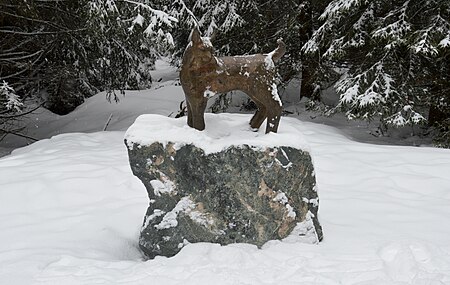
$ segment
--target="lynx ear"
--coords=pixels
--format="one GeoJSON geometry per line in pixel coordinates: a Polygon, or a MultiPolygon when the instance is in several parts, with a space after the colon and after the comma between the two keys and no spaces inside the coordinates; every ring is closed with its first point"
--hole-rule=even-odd
{"type": "Polygon", "coordinates": [[[191,40],[193,44],[197,44],[202,42],[200,32],[197,26],[195,27],[194,28],[191,33],[191,40]]]}

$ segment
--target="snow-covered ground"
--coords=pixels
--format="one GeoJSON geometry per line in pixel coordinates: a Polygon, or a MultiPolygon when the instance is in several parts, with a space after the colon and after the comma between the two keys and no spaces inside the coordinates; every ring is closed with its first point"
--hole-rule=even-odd
{"type": "MultiPolygon", "coordinates": [[[[128,93],[119,104],[104,103],[104,94],[96,95],[68,116],[57,117],[44,111],[29,120],[35,125],[32,135],[41,138],[64,133],[19,149],[0,159],[0,284],[260,284],[450,284],[450,150],[418,147],[368,144],[354,141],[349,136],[359,136],[360,140],[373,137],[365,130],[355,130],[354,125],[339,121],[345,131],[321,124],[299,120],[297,127],[307,138],[314,161],[319,189],[320,204],[319,215],[324,231],[324,241],[318,245],[276,241],[270,242],[261,249],[243,244],[224,246],[204,243],[188,245],[174,258],[158,257],[154,260],[144,261],[137,247],[138,235],[148,202],[144,186],[131,173],[123,140],[125,130],[139,113],[155,113],[166,115],[176,112],[183,95],[180,87],[174,84],[173,70],[159,62],[159,74],[164,80],[149,91],[128,93]],[[107,133],[101,131],[112,113],[107,133]]],[[[5,148],[13,146],[12,139],[5,148]]],[[[280,133],[284,129],[281,118],[280,133]]]]}
{"type": "MultiPolygon", "coordinates": [[[[79,132],[95,132],[102,131],[108,122],[107,131],[126,130],[132,123],[138,115],[148,113],[175,116],[179,109],[180,102],[185,98],[180,86],[176,86],[176,78],[177,74],[171,66],[165,61],[158,61],[157,70],[155,73],[155,80],[159,80],[162,82],[154,84],[152,90],[142,91],[127,91],[125,96],[118,94],[119,99],[119,103],[111,102],[110,104],[106,99],[106,93],[102,92],[88,99],[72,113],[62,116],[52,113],[44,108],[39,109],[31,115],[26,118],[24,123],[27,127],[26,135],[38,139],[45,139],[62,133],[79,132]]],[[[30,141],[16,136],[8,135],[5,140],[0,142],[0,155],[7,153],[19,146],[24,146],[30,143],[30,141]]]]}

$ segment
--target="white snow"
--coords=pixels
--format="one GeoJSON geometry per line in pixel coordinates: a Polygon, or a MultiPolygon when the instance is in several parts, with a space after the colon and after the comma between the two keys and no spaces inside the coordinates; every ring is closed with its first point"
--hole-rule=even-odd
{"type": "Polygon", "coordinates": [[[316,233],[314,229],[314,225],[312,219],[314,215],[310,212],[308,211],[306,218],[304,222],[298,223],[289,236],[284,239],[283,238],[283,242],[294,243],[298,243],[317,244],[318,242],[318,238],[316,233]]]}
{"type": "Polygon", "coordinates": [[[161,194],[171,194],[176,193],[176,187],[174,183],[168,179],[166,175],[164,173],[160,172],[160,179],[151,180],[150,183],[154,190],[154,194],[158,196],[161,196],[161,194]]]}
{"type": "Polygon", "coordinates": [[[447,36],[440,41],[438,45],[443,48],[446,48],[450,46],[450,34],[447,35],[447,36]]]}
{"type": "Polygon", "coordinates": [[[296,214],[294,208],[288,203],[288,199],[285,193],[280,191],[279,191],[275,197],[274,196],[273,201],[278,202],[284,205],[286,209],[287,213],[286,215],[291,218],[295,218],[296,216],[296,214]]]}
{"type": "MultiPolygon", "coordinates": [[[[282,165],[284,164],[279,160],[276,158],[275,157],[275,162],[280,166],[288,171],[289,171],[289,170],[292,166],[292,162],[290,162],[289,158],[283,149],[279,149],[281,150],[281,152],[288,162],[286,165],[282,165]]],[[[274,156],[278,150],[278,148],[275,153],[273,153],[274,156]]],[[[272,155],[272,153],[270,154],[272,155]]]]}
{"type": "Polygon", "coordinates": [[[141,230],[147,228],[150,222],[157,217],[164,215],[166,212],[162,210],[158,209],[155,209],[151,215],[145,217],[144,222],[141,228],[141,230]]]}
{"type": "MultiPolygon", "coordinates": [[[[157,71],[152,72],[152,76],[155,81],[161,81],[160,83],[156,82],[150,90],[140,91],[127,91],[125,97],[118,94],[120,101],[108,103],[104,92],[98,94],[88,99],[73,112],[65,116],[61,116],[54,114],[43,108],[39,109],[27,118],[24,123],[28,130],[27,135],[37,139],[43,139],[63,133],[72,132],[98,132],[103,130],[106,123],[111,118],[106,131],[125,131],[139,115],[147,113],[158,114],[166,116],[175,116],[179,109],[180,102],[185,99],[184,94],[176,79],[178,75],[168,63],[164,61],[156,61],[156,67],[157,71]]],[[[3,148],[7,152],[15,147],[27,145],[28,141],[22,138],[10,135],[0,142],[0,156],[3,148]]]]}
{"type": "Polygon", "coordinates": [[[298,120],[293,118],[282,118],[283,122],[280,126],[278,133],[265,134],[262,127],[258,132],[251,131],[248,123],[252,116],[245,114],[213,114],[205,113],[205,119],[206,129],[203,131],[198,131],[186,125],[186,118],[181,117],[177,119],[159,115],[149,114],[138,117],[134,123],[126,132],[125,138],[130,149],[134,144],[143,145],[149,145],[155,142],[166,144],[170,142],[175,143],[175,147],[179,148],[184,145],[188,144],[192,144],[204,150],[206,154],[218,152],[232,146],[240,146],[246,144],[261,149],[266,147],[289,146],[305,150],[309,150],[307,139],[298,128],[298,120]]]}
{"type": "Polygon", "coordinates": [[[275,67],[275,65],[273,61],[273,56],[275,52],[275,50],[267,54],[266,55],[264,61],[265,61],[265,65],[266,69],[271,70],[269,69],[274,69],[275,67]]]}
{"type": "MultiPolygon", "coordinates": [[[[308,143],[314,162],[320,200],[319,218],[324,230],[324,241],[315,245],[302,242],[314,240],[311,220],[299,224],[292,235],[282,241],[271,241],[258,250],[254,245],[238,244],[224,246],[208,243],[190,244],[188,240],[181,244],[182,251],[173,258],[160,257],[144,262],[137,246],[138,236],[149,201],[144,186],[131,174],[124,142],[124,130],[140,112],[166,115],[177,111],[183,96],[181,88],[166,81],[145,92],[128,92],[120,104],[103,104],[104,95],[94,96],[69,116],[57,117],[43,111],[28,122],[40,128],[33,129],[34,135],[42,137],[55,136],[16,150],[10,155],[0,158],[0,284],[28,285],[35,284],[294,284],[450,284],[450,151],[445,149],[360,143],[346,137],[336,128],[286,117],[281,118],[280,133],[276,135],[250,132],[243,123],[249,115],[218,115],[232,122],[217,122],[207,115],[205,132],[197,134],[213,141],[214,135],[221,135],[216,144],[223,146],[234,137],[228,129],[216,129],[224,124],[235,129],[252,141],[264,141],[276,136],[291,144],[292,137],[283,137],[292,128],[300,132],[308,143]],[[121,130],[100,132],[111,112],[113,116],[109,130],[121,130]],[[73,131],[90,133],[60,133],[73,131]]],[[[346,122],[333,122],[345,129],[346,122]]],[[[180,118],[177,130],[184,130],[180,118]]],[[[161,129],[166,128],[161,116],[161,129]]],[[[160,76],[173,77],[169,72],[160,76]]]]}
{"type": "Polygon", "coordinates": [[[213,43],[212,45],[210,37],[202,37],[201,40],[202,38],[202,42],[204,46],[209,47],[213,47],[213,43]]]}
{"type": "Polygon", "coordinates": [[[176,227],[178,224],[177,218],[179,213],[184,212],[188,213],[193,209],[195,208],[195,205],[192,200],[188,197],[183,197],[170,212],[166,213],[161,222],[157,225],[155,225],[155,228],[159,230],[174,227],[176,227]]]}
{"type": "MultiPolygon", "coordinates": [[[[206,98],[210,98],[216,95],[216,92],[213,91],[209,89],[212,87],[208,86],[207,86],[206,90],[204,92],[204,97],[206,98]]],[[[221,71],[217,71],[218,73],[221,71]]]]}
{"type": "Polygon", "coordinates": [[[282,106],[282,102],[278,94],[278,91],[276,83],[272,83],[271,87],[271,91],[272,97],[276,102],[278,102],[279,105],[282,106]]]}
{"type": "MultiPolygon", "coordinates": [[[[147,217],[148,221],[150,221],[157,217],[161,216],[166,213],[164,212],[166,211],[163,211],[159,209],[156,209],[152,212],[154,213],[149,216],[148,215],[148,219],[147,217]]],[[[143,228],[145,228],[144,226],[143,228]]]]}
{"type": "Polygon", "coordinates": [[[286,204],[285,206],[287,211],[287,216],[294,219],[296,216],[295,210],[294,209],[290,204],[286,204]]]}
{"type": "Polygon", "coordinates": [[[138,14],[134,20],[133,21],[133,25],[137,24],[141,26],[142,27],[145,20],[145,19],[142,15],[138,13],[138,14]]]}
{"type": "MultiPolygon", "coordinates": [[[[206,215],[196,210],[196,204],[189,198],[191,197],[186,196],[181,199],[171,211],[165,214],[161,222],[154,227],[159,230],[178,226],[178,221],[177,219],[179,214],[183,213],[189,216],[191,220],[201,225],[206,226],[213,224],[213,220],[208,218],[206,215]]],[[[161,215],[165,213],[160,210],[155,210],[153,214],[149,216],[147,220],[150,221],[156,217],[161,215]]],[[[148,226],[148,222],[146,221],[146,222],[148,226]]]]}
{"type": "Polygon", "coordinates": [[[285,193],[283,192],[278,192],[276,196],[273,199],[273,201],[278,202],[284,205],[284,204],[288,203],[288,199],[285,193]]]}

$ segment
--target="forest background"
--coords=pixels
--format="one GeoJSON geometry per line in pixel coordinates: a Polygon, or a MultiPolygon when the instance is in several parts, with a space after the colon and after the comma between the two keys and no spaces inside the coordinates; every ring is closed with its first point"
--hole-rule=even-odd
{"type": "Polygon", "coordinates": [[[218,55],[248,54],[272,51],[278,38],[284,38],[288,52],[279,65],[281,88],[293,80],[300,81],[299,99],[306,98],[309,107],[329,115],[343,111],[349,120],[360,119],[379,122],[380,133],[391,127],[417,126],[422,134],[433,137],[435,147],[450,147],[450,2],[445,0],[422,1],[418,0],[383,1],[343,0],[326,1],[262,0],[134,0],[84,0],[76,1],[54,0],[0,0],[0,140],[9,135],[27,136],[21,121],[23,116],[42,106],[58,114],[68,114],[90,97],[101,91],[107,91],[109,100],[119,100],[122,91],[149,88],[153,82],[150,73],[158,57],[167,57],[177,66],[186,46],[191,28],[198,25],[205,36],[212,36],[218,55]],[[322,103],[323,92],[332,88],[339,96],[335,104],[329,105],[322,103]]]}

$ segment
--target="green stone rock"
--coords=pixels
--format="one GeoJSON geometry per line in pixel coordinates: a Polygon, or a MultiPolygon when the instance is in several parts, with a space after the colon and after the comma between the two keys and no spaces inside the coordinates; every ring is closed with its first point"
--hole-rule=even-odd
{"type": "Polygon", "coordinates": [[[316,243],[322,240],[323,234],[317,217],[318,205],[318,197],[313,166],[309,153],[290,147],[262,148],[245,145],[229,147],[223,151],[206,155],[203,150],[191,144],[176,148],[174,143],[161,144],[157,142],[147,146],[126,142],[132,171],[145,185],[150,201],[141,231],[139,246],[150,259],[157,255],[174,256],[186,243],[209,242],[225,245],[233,243],[250,243],[260,247],[269,240],[295,238],[309,242],[316,243]]]}

